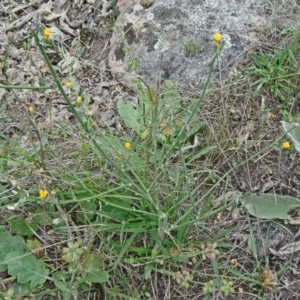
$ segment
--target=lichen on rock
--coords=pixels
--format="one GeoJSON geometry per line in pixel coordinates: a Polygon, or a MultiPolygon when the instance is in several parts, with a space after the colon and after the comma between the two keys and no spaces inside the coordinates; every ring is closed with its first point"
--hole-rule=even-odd
{"type": "MultiPolygon", "coordinates": [[[[145,11],[136,0],[120,0],[117,6],[120,12],[117,22],[119,26],[115,28],[111,41],[112,49],[109,56],[109,62],[113,75],[125,85],[129,85],[136,76],[128,67],[128,63],[133,59],[138,62],[137,73],[145,78],[150,85],[154,85],[159,78],[172,80],[180,88],[198,93],[208,73],[213,51],[213,41],[212,36],[214,32],[220,32],[224,35],[225,46],[218,65],[222,68],[234,63],[247,48],[247,43],[240,38],[246,35],[255,28],[256,21],[265,22],[259,14],[258,8],[261,1],[256,1],[254,9],[247,0],[240,1],[236,0],[231,1],[217,0],[193,1],[183,0],[157,0],[153,6],[145,11]],[[191,41],[198,46],[192,55],[185,50],[185,45],[191,41]],[[125,44],[129,44],[132,50],[130,54],[119,55],[125,44]],[[120,39],[122,31],[126,32],[125,37],[126,41],[120,39]],[[135,34],[135,40],[127,38],[135,34]]],[[[218,79],[224,80],[229,72],[229,68],[227,73],[222,71],[218,75],[218,79]]]]}

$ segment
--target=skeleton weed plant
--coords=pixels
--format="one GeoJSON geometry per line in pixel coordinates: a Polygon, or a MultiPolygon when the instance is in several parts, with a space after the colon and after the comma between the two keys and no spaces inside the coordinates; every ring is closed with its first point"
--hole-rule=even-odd
{"type": "MultiPolygon", "coordinates": [[[[183,109],[182,100],[176,88],[171,81],[165,81],[160,92],[149,86],[141,78],[137,85],[139,103],[135,108],[133,104],[118,100],[117,109],[127,128],[133,130],[132,134],[123,138],[104,133],[90,125],[91,121],[86,118],[81,110],[81,102],[74,105],[65,92],[36,34],[35,39],[57,85],[70,109],[85,132],[106,171],[106,176],[113,178],[114,185],[103,184],[103,190],[99,190],[94,186],[90,186],[80,195],[75,196],[83,209],[95,209],[101,202],[101,212],[88,218],[89,222],[110,224],[107,230],[118,231],[122,236],[126,232],[131,234],[111,268],[116,268],[133,241],[139,240],[145,234],[151,237],[148,245],[152,250],[139,253],[143,256],[147,256],[149,260],[154,259],[158,255],[165,255],[170,258],[174,257],[167,248],[186,242],[186,234],[190,227],[210,216],[201,216],[195,207],[204,199],[196,199],[196,194],[201,185],[194,191],[190,190],[194,174],[186,168],[186,155],[185,150],[198,150],[199,142],[195,137],[205,124],[201,123],[195,124],[195,116],[200,103],[206,94],[216,60],[224,45],[221,34],[215,34],[214,39],[214,51],[208,77],[201,96],[195,101],[183,109]],[[176,160],[181,167],[170,168],[168,166],[172,160],[176,160]],[[187,203],[187,209],[182,210],[181,203],[187,203]],[[190,146],[186,146],[193,137],[194,139],[190,146]],[[178,172],[179,168],[183,171],[178,172]]],[[[205,153],[209,152],[211,148],[204,149],[200,154],[196,152],[193,159],[197,159],[205,153]]],[[[61,194],[57,193],[58,200],[61,194]]]]}
{"type": "MultiPolygon", "coordinates": [[[[88,99],[76,90],[76,83],[69,84],[69,89],[73,92],[72,99],[68,96],[51,63],[38,36],[34,34],[35,40],[48,66],[57,88],[61,93],[70,110],[76,118],[89,148],[97,162],[97,166],[101,171],[101,178],[94,179],[92,173],[87,171],[77,174],[73,172],[63,172],[56,182],[55,194],[50,193],[38,200],[44,201],[50,225],[59,222],[69,228],[65,210],[74,217],[80,226],[90,226],[95,236],[104,243],[109,240],[109,248],[114,249],[114,259],[107,262],[105,268],[115,273],[121,262],[131,264],[145,264],[144,277],[148,279],[159,264],[162,269],[166,261],[176,262],[189,259],[197,255],[202,259],[201,254],[204,250],[198,245],[193,245],[188,236],[190,229],[201,227],[203,222],[215,214],[222,211],[235,204],[234,200],[213,211],[199,211],[200,204],[216,189],[218,182],[203,195],[198,196],[205,182],[193,187],[194,177],[201,173],[210,177],[213,170],[195,170],[191,163],[212,149],[202,148],[197,136],[204,125],[196,122],[196,113],[201,102],[207,93],[212,72],[218,56],[224,45],[221,34],[214,35],[214,48],[211,67],[201,96],[193,103],[185,103],[171,81],[166,80],[159,91],[140,79],[137,84],[138,100],[137,106],[120,100],[117,104],[117,109],[129,132],[128,136],[120,137],[99,129],[90,115],[86,113],[88,109],[88,99]],[[178,250],[194,247],[193,253],[178,250]],[[72,178],[69,183],[66,178],[72,178]]],[[[108,274],[101,270],[101,265],[95,266],[91,263],[83,267],[85,249],[90,250],[88,242],[76,242],[72,240],[63,247],[62,252],[66,270],[59,270],[51,275],[55,285],[63,294],[65,299],[77,295],[77,287],[86,288],[78,274],[85,274],[84,279],[88,282],[102,282],[108,279],[108,274]]],[[[206,257],[218,253],[218,248],[206,249],[206,257]]],[[[188,287],[194,275],[186,273],[188,277],[182,281],[188,287]]],[[[63,168],[67,170],[67,165],[61,162],[63,168]]],[[[219,182],[229,175],[228,171],[219,182]]]]}
{"type": "MultiPolygon", "coordinates": [[[[44,263],[35,263],[43,276],[37,282],[31,283],[33,288],[43,284],[47,280],[52,280],[55,288],[62,292],[63,298],[77,297],[78,287],[82,289],[87,288],[83,281],[90,283],[102,283],[108,279],[108,273],[101,268],[117,273],[120,269],[119,265],[124,263],[144,266],[144,277],[148,279],[158,266],[165,271],[165,263],[192,260],[197,264],[198,260],[213,259],[219,252],[219,243],[194,243],[189,237],[190,230],[205,230],[202,223],[209,218],[235,204],[235,200],[211,211],[206,211],[199,209],[201,203],[213,194],[218,185],[222,181],[235,169],[255,156],[229,170],[205,193],[201,191],[206,180],[194,186],[194,178],[201,173],[210,178],[214,170],[197,170],[192,163],[212,148],[202,148],[197,136],[204,125],[196,122],[196,113],[201,102],[207,93],[212,72],[217,58],[224,45],[221,34],[214,34],[214,48],[211,66],[202,94],[196,101],[189,103],[184,101],[171,81],[165,81],[159,91],[139,78],[137,84],[138,102],[136,106],[121,100],[117,103],[117,109],[128,130],[128,135],[122,137],[100,130],[94,120],[87,112],[89,108],[88,98],[77,90],[76,82],[68,80],[68,88],[72,93],[72,99],[65,93],[66,89],[57,75],[44,49],[43,41],[34,33],[35,40],[51,73],[55,85],[46,88],[58,89],[77,121],[88,150],[82,150],[81,155],[87,151],[93,158],[88,166],[99,169],[101,176],[96,176],[88,167],[75,172],[59,156],[55,157],[60,165],[47,171],[39,170],[44,179],[53,179],[55,187],[50,183],[39,190],[40,198],[26,195],[22,204],[43,204],[43,210],[39,207],[32,211],[33,216],[30,221],[18,220],[12,223],[18,234],[25,231],[27,236],[46,226],[51,226],[56,230],[65,229],[60,235],[63,239],[61,254],[64,265],[50,273],[44,263]],[[92,251],[96,246],[107,251],[105,263],[92,251]],[[34,221],[40,226],[34,227],[34,221]]],[[[20,280],[21,284],[30,281],[13,265],[9,265],[5,255],[2,266],[15,269],[11,274],[20,280]]],[[[193,280],[193,274],[188,270],[176,276],[186,289],[193,280]]],[[[7,257],[20,263],[21,271],[28,272],[28,267],[22,268],[23,261],[16,259],[12,254],[7,257]]],[[[6,170],[10,167],[6,160],[0,159],[0,167],[6,170]]],[[[223,293],[231,293],[230,283],[223,293]]],[[[47,147],[52,151],[52,144],[48,142],[47,147]]],[[[37,149],[35,153],[36,157],[42,152],[37,149]]],[[[34,118],[34,110],[28,114],[34,118]]],[[[40,160],[45,161],[50,153],[40,160]]],[[[255,154],[260,155],[266,148],[255,154]]],[[[30,155],[22,155],[31,160],[30,155]]]]}

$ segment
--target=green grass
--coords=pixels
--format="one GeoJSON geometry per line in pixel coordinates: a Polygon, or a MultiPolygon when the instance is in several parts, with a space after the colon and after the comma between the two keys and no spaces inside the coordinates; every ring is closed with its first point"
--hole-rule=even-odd
{"type": "MultiPolygon", "coordinates": [[[[299,46],[298,44],[300,36],[300,31],[292,31],[292,38],[288,45],[281,49],[277,49],[273,52],[275,53],[265,52],[261,50],[257,53],[251,53],[250,56],[254,62],[254,66],[251,66],[246,69],[246,74],[254,75],[258,78],[251,84],[256,87],[253,96],[255,98],[263,88],[276,99],[280,117],[287,121],[300,121],[300,116],[298,112],[294,113],[297,109],[298,105],[296,100],[299,96],[299,67],[298,63],[299,57],[299,46]]],[[[287,32],[283,30],[282,34],[286,34],[287,32]]]]}

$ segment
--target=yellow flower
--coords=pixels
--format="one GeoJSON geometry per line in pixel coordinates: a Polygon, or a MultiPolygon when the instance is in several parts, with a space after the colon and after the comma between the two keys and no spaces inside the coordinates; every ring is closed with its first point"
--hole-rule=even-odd
{"type": "Polygon", "coordinates": [[[69,82],[66,82],[66,86],[69,88],[72,88],[73,85],[71,81],[67,81],[69,82]]]}
{"type": "Polygon", "coordinates": [[[51,32],[50,28],[45,28],[44,31],[44,38],[47,39],[50,37],[51,33],[51,32]]]}
{"type": "Polygon", "coordinates": [[[32,113],[30,114],[34,113],[34,107],[30,106],[32,107],[29,107],[28,111],[29,109],[29,113],[32,113]]]}
{"type": "Polygon", "coordinates": [[[40,189],[39,192],[39,196],[40,194],[39,198],[41,199],[45,199],[47,197],[48,193],[48,191],[46,190],[40,189]]]}
{"type": "Polygon", "coordinates": [[[220,33],[216,33],[213,35],[213,39],[215,43],[215,45],[219,45],[219,44],[223,37],[220,33]]]}
{"type": "Polygon", "coordinates": [[[131,146],[130,142],[126,142],[125,141],[124,146],[128,151],[131,147],[131,146]]]}
{"type": "Polygon", "coordinates": [[[282,143],[282,148],[285,149],[289,149],[291,146],[289,141],[286,141],[282,143]]]}
{"type": "Polygon", "coordinates": [[[79,105],[82,103],[82,97],[78,96],[76,100],[76,104],[79,105]]]}

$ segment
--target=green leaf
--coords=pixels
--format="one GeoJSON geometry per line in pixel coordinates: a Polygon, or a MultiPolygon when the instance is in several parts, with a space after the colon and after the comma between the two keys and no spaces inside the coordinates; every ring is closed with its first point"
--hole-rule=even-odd
{"type": "Polygon", "coordinates": [[[69,291],[67,284],[63,282],[55,281],[55,283],[56,287],[62,291],[67,291],[65,292],[69,291]]]}
{"type": "Polygon", "coordinates": [[[141,138],[142,140],[146,139],[149,134],[149,129],[148,128],[141,133],[141,138]]]}
{"type": "Polygon", "coordinates": [[[212,146],[206,147],[197,152],[191,154],[192,156],[192,157],[189,162],[191,162],[197,159],[198,159],[203,156],[215,149],[218,147],[214,145],[215,146],[212,146]]]}
{"type": "Polygon", "coordinates": [[[52,207],[48,206],[47,209],[47,213],[45,213],[44,209],[40,208],[38,208],[35,210],[33,219],[40,225],[44,226],[47,225],[52,225],[52,221],[54,217],[53,216],[54,211],[53,210],[53,206],[51,210],[50,208],[52,207]]]}
{"type": "Polygon", "coordinates": [[[176,113],[179,112],[181,106],[180,104],[180,100],[181,98],[177,89],[173,83],[173,82],[169,80],[165,80],[162,89],[162,95],[163,95],[161,99],[157,100],[159,109],[160,112],[161,108],[163,110],[163,114],[166,114],[171,115],[176,113]]]}
{"type": "Polygon", "coordinates": [[[100,253],[91,253],[91,250],[89,246],[84,252],[82,258],[82,266],[84,270],[87,270],[91,268],[91,267],[96,268],[102,268],[103,264],[103,255],[100,253]]]}
{"type": "Polygon", "coordinates": [[[33,234],[38,228],[36,225],[32,224],[29,225],[23,218],[19,217],[9,220],[10,226],[12,230],[16,231],[19,235],[31,237],[33,234]]]}
{"type": "MultiPolygon", "coordinates": [[[[253,94],[254,99],[258,94],[262,88],[264,84],[269,80],[265,79],[263,80],[259,80],[260,82],[257,86],[253,94]]],[[[254,82],[256,83],[253,83],[254,86],[257,82],[254,82]]]]}
{"type": "Polygon", "coordinates": [[[178,182],[180,174],[180,172],[177,166],[170,166],[172,167],[168,168],[168,172],[169,174],[170,180],[176,183],[178,182]]]}
{"type": "Polygon", "coordinates": [[[200,122],[197,124],[192,126],[187,132],[186,138],[191,138],[189,137],[193,136],[199,132],[199,131],[205,127],[205,123],[204,122],[200,122]]]}
{"type": "MultiPolygon", "coordinates": [[[[81,210],[75,214],[80,222],[85,222],[86,220],[91,221],[94,217],[95,219],[95,213],[97,210],[97,205],[95,201],[91,200],[86,200],[88,201],[80,201],[81,210]]],[[[80,198],[79,200],[81,200],[80,198]]]]}
{"type": "Polygon", "coordinates": [[[121,100],[120,99],[117,103],[117,109],[120,116],[123,120],[126,126],[127,127],[132,129],[135,131],[139,134],[140,134],[143,128],[142,127],[142,116],[139,110],[135,109],[132,104],[128,104],[121,100]]]}
{"type": "Polygon", "coordinates": [[[265,66],[268,64],[268,60],[264,53],[262,52],[260,52],[260,54],[261,56],[258,55],[253,53],[251,54],[250,55],[250,56],[254,61],[257,66],[261,68],[267,67],[265,66]]]}
{"type": "Polygon", "coordinates": [[[110,136],[106,135],[102,135],[97,138],[98,145],[99,144],[104,151],[118,157],[118,151],[123,150],[121,149],[125,150],[125,148],[122,141],[119,137],[110,136]]]}
{"type": "Polygon", "coordinates": [[[151,264],[146,264],[144,273],[144,277],[147,281],[151,276],[151,274],[154,268],[155,268],[154,264],[150,263],[151,264]]]}
{"type": "Polygon", "coordinates": [[[290,124],[284,121],[281,121],[281,123],[283,127],[284,130],[291,139],[294,145],[296,150],[299,152],[300,152],[300,127],[298,123],[292,123],[290,124]]]}
{"type": "Polygon", "coordinates": [[[32,239],[27,239],[26,244],[31,251],[33,252],[37,250],[38,249],[43,247],[42,243],[36,239],[30,240],[32,239]]]}
{"type": "Polygon", "coordinates": [[[17,277],[17,281],[21,284],[25,284],[29,283],[30,287],[34,288],[39,285],[44,283],[47,279],[46,276],[48,272],[43,261],[41,260],[37,260],[33,254],[32,254],[22,238],[18,236],[12,236],[9,231],[3,228],[0,228],[0,271],[4,271],[8,270],[9,275],[17,277]]]}
{"type": "Polygon", "coordinates": [[[12,251],[5,256],[4,261],[8,267],[8,274],[12,276],[16,276],[18,283],[22,283],[24,284],[29,283],[30,287],[34,288],[41,284],[45,283],[46,279],[47,279],[48,271],[45,267],[45,263],[41,260],[37,260],[33,254],[20,255],[20,251],[12,251]]]}
{"type": "Polygon", "coordinates": [[[23,255],[30,252],[24,241],[21,237],[17,236],[12,236],[9,231],[3,228],[0,228],[0,272],[6,271],[7,269],[7,265],[4,258],[5,258],[6,254],[11,252],[12,251],[18,250],[19,255],[23,255]]]}
{"type": "Polygon", "coordinates": [[[288,211],[296,207],[300,207],[300,199],[295,198],[288,196],[282,196],[274,194],[266,194],[254,195],[254,194],[244,198],[244,206],[250,214],[259,218],[270,219],[274,219],[276,218],[281,219],[285,219],[289,218],[288,211]]]}
{"type": "Polygon", "coordinates": [[[109,279],[109,273],[106,271],[101,271],[101,270],[97,268],[92,267],[88,269],[88,274],[86,278],[84,279],[88,282],[103,283],[109,279]]]}

